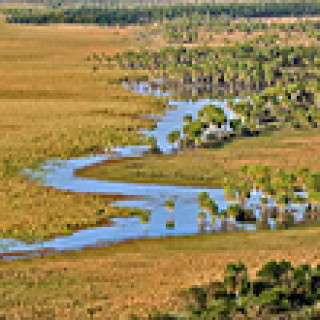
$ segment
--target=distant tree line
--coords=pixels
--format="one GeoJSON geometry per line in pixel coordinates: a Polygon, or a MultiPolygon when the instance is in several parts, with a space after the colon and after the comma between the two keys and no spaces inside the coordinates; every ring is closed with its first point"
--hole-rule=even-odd
{"type": "Polygon", "coordinates": [[[18,10],[7,11],[6,21],[10,23],[33,23],[37,24],[56,23],[84,23],[108,25],[121,25],[142,24],[156,21],[169,20],[195,13],[202,15],[218,16],[227,15],[233,18],[242,17],[246,17],[250,18],[259,17],[311,16],[320,14],[320,3],[267,3],[265,4],[227,4],[221,5],[211,4],[159,6],[149,7],[125,8],[108,8],[86,7],[70,9],[28,10],[24,9],[18,10]]]}

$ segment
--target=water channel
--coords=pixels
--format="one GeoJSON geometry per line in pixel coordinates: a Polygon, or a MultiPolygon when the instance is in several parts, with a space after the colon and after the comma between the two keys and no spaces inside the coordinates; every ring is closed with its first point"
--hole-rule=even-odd
{"type": "MultiPolygon", "coordinates": [[[[188,235],[203,232],[221,232],[223,223],[227,222],[227,229],[255,230],[257,226],[253,223],[240,224],[231,219],[224,221],[217,219],[211,222],[209,214],[204,222],[199,223],[198,214],[201,210],[198,205],[198,194],[205,191],[215,200],[220,209],[225,209],[229,203],[225,200],[224,190],[219,188],[177,186],[172,185],[135,183],[116,181],[102,181],[76,176],[75,171],[84,167],[93,165],[103,161],[118,159],[125,157],[141,157],[149,150],[149,146],[127,146],[112,148],[113,154],[101,155],[89,155],[85,157],[66,160],[50,159],[37,170],[26,170],[31,179],[40,179],[42,185],[73,192],[81,192],[99,194],[118,194],[128,196],[142,196],[142,198],[131,200],[112,202],[114,206],[133,207],[150,210],[149,222],[143,223],[139,217],[123,218],[113,218],[110,226],[95,227],[75,232],[71,235],[57,237],[51,240],[29,244],[13,239],[0,239],[0,259],[5,260],[29,257],[72,250],[78,250],[88,247],[105,246],[130,239],[188,235]],[[171,210],[166,209],[165,202],[170,198],[175,198],[175,208],[171,210]],[[172,222],[168,228],[168,221],[172,222]]],[[[232,111],[228,110],[224,101],[205,99],[194,101],[184,101],[169,99],[170,107],[165,110],[163,116],[157,123],[157,127],[151,131],[142,131],[147,135],[152,135],[157,139],[158,145],[162,152],[167,154],[173,152],[176,146],[167,142],[167,134],[174,129],[182,129],[184,115],[191,114],[196,118],[198,110],[207,104],[212,103],[223,108],[228,119],[236,117],[232,111]]],[[[132,83],[126,88],[141,94],[152,94],[156,96],[167,95],[159,89],[153,89],[146,83],[132,83]]],[[[248,205],[253,206],[254,200],[248,205]]]]}

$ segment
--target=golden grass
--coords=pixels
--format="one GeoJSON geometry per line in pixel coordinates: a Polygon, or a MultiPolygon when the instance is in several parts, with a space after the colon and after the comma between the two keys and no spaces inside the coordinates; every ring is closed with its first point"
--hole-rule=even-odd
{"type": "Polygon", "coordinates": [[[0,264],[0,284],[1,288],[0,311],[10,319],[19,319],[23,316],[35,319],[88,319],[90,311],[95,312],[94,319],[127,319],[132,312],[144,314],[153,308],[161,308],[165,310],[182,310],[184,305],[179,290],[198,284],[203,284],[215,279],[221,279],[227,263],[241,260],[247,265],[252,276],[269,259],[289,259],[293,264],[308,263],[314,266],[320,262],[320,247],[319,228],[297,230],[219,234],[147,240],[137,240],[107,248],[91,249],[76,253],[70,253],[27,261],[20,261],[0,264]]]}
{"type": "Polygon", "coordinates": [[[31,167],[51,156],[64,158],[85,154],[87,150],[94,146],[114,145],[136,143],[139,139],[135,129],[150,125],[134,116],[143,113],[162,112],[164,103],[152,97],[141,96],[127,91],[114,81],[125,74],[105,71],[93,75],[90,63],[85,61],[86,56],[94,51],[99,53],[103,51],[113,53],[135,46],[128,40],[135,27],[118,32],[115,28],[86,27],[73,25],[37,26],[0,24],[0,149],[0,222],[1,237],[48,237],[62,233],[68,233],[67,224],[92,225],[98,220],[96,213],[97,208],[107,208],[106,216],[117,214],[128,215],[128,210],[109,208],[107,199],[80,195],[67,195],[58,191],[51,191],[29,184],[21,178],[17,171],[25,167],[31,167]]]}
{"type": "Polygon", "coordinates": [[[106,162],[93,167],[78,171],[78,174],[82,176],[100,179],[121,180],[127,180],[139,182],[151,182],[193,185],[202,185],[221,186],[224,177],[236,178],[239,170],[243,165],[256,164],[267,165],[274,169],[279,168],[290,170],[295,170],[300,167],[307,167],[314,171],[320,171],[320,165],[317,159],[320,155],[320,129],[313,129],[308,131],[297,131],[275,132],[269,136],[248,138],[242,138],[225,145],[225,147],[217,149],[205,149],[189,150],[183,154],[173,155],[150,155],[139,159],[114,163],[110,164],[106,162]]]}
{"type": "MultiPolygon", "coordinates": [[[[52,26],[40,27],[2,24],[0,28],[0,133],[0,172],[4,176],[0,182],[0,216],[2,235],[18,237],[35,236],[46,237],[69,232],[67,224],[89,225],[97,222],[96,208],[107,207],[107,215],[128,213],[127,211],[108,207],[108,199],[86,195],[70,194],[29,184],[15,173],[14,168],[30,166],[50,156],[66,157],[81,154],[95,145],[130,143],[137,141],[135,130],[128,132],[128,128],[148,125],[136,116],[142,113],[161,111],[164,105],[153,97],[142,97],[126,91],[112,81],[121,75],[113,71],[105,71],[93,78],[90,69],[83,59],[88,53],[105,51],[112,53],[135,46],[128,41],[132,28],[119,33],[111,28],[68,26],[52,26]],[[3,160],[14,160],[5,166],[3,160]]],[[[110,319],[127,319],[131,312],[145,313],[153,307],[174,310],[182,309],[183,303],[179,293],[180,289],[221,277],[226,263],[242,259],[253,273],[265,262],[271,259],[288,259],[295,264],[306,262],[315,265],[320,261],[319,228],[297,230],[223,234],[135,241],[107,248],[93,249],[27,261],[0,263],[0,315],[12,319],[30,318],[35,319],[86,319],[91,318],[110,319]]],[[[318,171],[319,131],[275,133],[271,136],[238,140],[219,150],[196,150],[174,156],[151,156],[141,159],[93,168],[83,174],[100,178],[143,181],[217,185],[223,175],[234,175],[242,164],[258,162],[276,167],[294,168],[303,165],[318,171]]]]}

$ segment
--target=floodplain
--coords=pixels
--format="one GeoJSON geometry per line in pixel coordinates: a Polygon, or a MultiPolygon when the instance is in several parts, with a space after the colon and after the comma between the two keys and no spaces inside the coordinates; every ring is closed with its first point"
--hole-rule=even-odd
{"type": "MultiPolygon", "coordinates": [[[[249,185],[243,187],[244,193],[253,186],[271,188],[270,194],[277,192],[285,194],[286,199],[278,198],[281,204],[296,200],[294,193],[297,186],[306,185],[314,195],[311,210],[315,216],[319,187],[315,182],[319,168],[319,113],[314,106],[319,98],[317,46],[319,42],[318,15],[308,18],[292,18],[270,26],[263,24],[271,18],[260,19],[254,30],[237,30],[246,27],[246,22],[230,22],[235,31],[223,32],[224,24],[216,25],[210,20],[199,26],[199,33],[182,27],[193,21],[174,20],[166,25],[146,24],[121,27],[73,24],[50,24],[38,25],[1,22],[0,35],[0,108],[1,154],[0,209],[1,237],[17,239],[30,242],[71,234],[82,229],[106,225],[110,218],[145,214],[140,209],[110,205],[113,200],[126,200],[132,195],[98,194],[88,191],[82,193],[42,186],[21,171],[26,168],[36,169],[49,158],[66,159],[94,154],[109,154],[113,147],[150,144],[153,151],[141,157],[101,162],[96,165],[77,170],[77,176],[93,180],[99,180],[192,186],[227,187],[239,186],[240,179],[248,180],[249,185]],[[272,93],[261,95],[261,89],[272,87],[274,78],[285,86],[289,82],[296,82],[300,85],[291,89],[285,116],[270,107],[268,116],[262,115],[253,107],[247,106],[249,115],[241,124],[246,128],[212,149],[201,145],[197,119],[186,118],[185,136],[171,136],[182,145],[180,152],[161,155],[154,140],[146,138],[139,130],[152,130],[156,122],[150,115],[167,113],[168,98],[136,93],[122,85],[124,80],[149,79],[151,83],[159,74],[159,69],[140,67],[133,61],[130,65],[125,61],[132,52],[150,50],[143,58],[147,59],[164,47],[184,48],[179,58],[184,58],[185,49],[241,46],[242,39],[245,50],[255,43],[261,48],[265,45],[278,46],[281,56],[281,47],[299,47],[287,61],[281,63],[291,70],[280,75],[277,68],[268,79],[264,73],[263,84],[253,84],[255,77],[263,77],[255,72],[242,78],[244,87],[255,88],[256,100],[265,99],[266,105],[270,105],[272,93]],[[248,169],[256,170],[253,175],[259,175],[262,166],[262,182],[254,179],[248,169]],[[266,184],[265,180],[272,179],[277,176],[278,191],[272,183],[266,184]],[[102,63],[104,58],[109,62],[120,63],[115,67],[102,63]],[[252,123],[252,115],[266,122],[252,123]],[[296,108],[304,110],[309,117],[304,117],[296,108]],[[289,181],[291,188],[284,188],[283,181],[289,181]],[[275,33],[278,28],[283,28],[279,38],[275,33]],[[303,72],[296,76],[298,67],[303,72]]],[[[307,263],[315,268],[319,262],[319,225],[317,219],[311,223],[285,230],[219,232],[187,236],[132,240],[102,248],[91,248],[35,258],[0,262],[0,285],[1,289],[0,317],[11,319],[29,318],[38,319],[129,319],[131,314],[146,316],[156,310],[186,313],[181,291],[193,285],[203,285],[213,280],[221,280],[224,268],[230,263],[244,261],[251,276],[269,260],[289,260],[294,265],[307,263]]],[[[233,90],[239,90],[237,82],[230,84],[239,74],[228,67],[216,71],[226,76],[217,80],[229,97],[233,90]]],[[[180,83],[180,75],[170,69],[166,75],[172,82],[180,83]]],[[[213,209],[209,198],[210,208],[222,219],[232,211],[213,209]]],[[[195,74],[206,77],[200,65],[195,74]]],[[[220,112],[211,115],[212,123],[220,112]]]]}

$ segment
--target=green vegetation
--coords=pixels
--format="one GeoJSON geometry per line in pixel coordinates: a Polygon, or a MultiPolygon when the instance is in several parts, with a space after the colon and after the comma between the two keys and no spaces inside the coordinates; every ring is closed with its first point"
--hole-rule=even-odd
{"type": "Polygon", "coordinates": [[[193,120],[190,115],[185,115],[184,120],[183,130],[182,134],[177,130],[173,130],[168,134],[167,138],[170,143],[178,143],[180,149],[185,149],[190,147],[215,146],[221,146],[224,142],[229,141],[234,137],[241,134],[245,127],[241,127],[241,119],[231,119],[229,122],[222,108],[212,105],[205,105],[198,113],[198,118],[193,120]]]}
{"type": "Polygon", "coordinates": [[[258,6],[255,4],[207,4],[191,5],[152,6],[131,8],[113,8],[85,7],[74,9],[64,9],[40,10],[25,9],[9,11],[7,22],[16,23],[35,23],[39,24],[52,23],[92,23],[108,25],[125,25],[147,23],[180,17],[194,13],[213,16],[228,15],[232,17],[258,17],[301,16],[316,15],[320,13],[320,4],[315,2],[305,3],[275,3],[268,3],[258,6]]]}
{"type": "Polygon", "coordinates": [[[169,229],[174,229],[175,225],[175,223],[173,219],[167,219],[166,222],[166,228],[169,229]]]}
{"type": "Polygon", "coordinates": [[[200,208],[208,212],[213,215],[216,214],[218,214],[218,206],[214,200],[210,198],[209,194],[206,192],[200,192],[198,196],[198,201],[200,208]]]}
{"type": "Polygon", "coordinates": [[[163,35],[170,44],[198,44],[203,42],[212,44],[223,35],[226,38],[231,35],[242,35],[250,39],[255,39],[260,42],[274,43],[281,39],[281,33],[285,32],[288,40],[299,35],[310,39],[319,37],[319,20],[307,20],[297,17],[286,23],[277,20],[273,20],[250,18],[243,18],[233,19],[232,16],[224,14],[220,16],[213,16],[208,13],[207,14],[191,13],[180,18],[176,18],[166,22],[154,30],[163,35]]]}
{"type": "MultiPolygon", "coordinates": [[[[249,92],[256,92],[268,88],[275,88],[269,91],[276,90],[283,86],[287,86],[293,83],[301,86],[300,82],[307,81],[306,85],[315,86],[317,77],[318,57],[318,46],[300,46],[296,47],[279,45],[275,44],[266,48],[243,42],[232,46],[223,46],[215,48],[206,46],[190,47],[165,47],[155,51],[145,49],[138,51],[128,51],[121,54],[118,53],[112,56],[104,54],[100,55],[94,54],[89,58],[101,65],[105,64],[110,68],[130,69],[135,70],[149,70],[150,79],[162,78],[171,84],[188,86],[192,85],[193,89],[206,90],[209,86],[217,92],[223,88],[222,94],[230,93],[243,96],[249,92]]],[[[197,95],[201,94],[201,90],[197,95]]]]}
{"type": "MultiPolygon", "coordinates": [[[[151,82],[160,77],[164,82],[164,87],[173,87],[176,95],[180,95],[187,91],[191,96],[201,97],[206,95],[223,98],[234,96],[242,97],[241,102],[233,102],[231,98],[228,106],[240,116],[241,120],[232,120],[233,134],[223,129],[228,124],[222,110],[213,106],[206,106],[200,111],[196,120],[186,116],[182,137],[176,129],[168,135],[169,142],[178,142],[182,147],[208,145],[207,140],[203,135],[204,131],[214,131],[213,144],[221,145],[221,141],[228,140],[235,135],[253,136],[265,131],[284,129],[288,127],[295,129],[303,129],[316,128],[319,124],[319,76],[318,72],[319,62],[319,50],[317,45],[290,45],[274,41],[270,44],[268,38],[260,37],[249,41],[236,42],[235,45],[214,47],[203,45],[194,47],[178,46],[169,46],[155,50],[129,51],[111,56],[93,54],[87,58],[96,62],[95,67],[106,66],[111,70],[124,69],[149,71],[151,82]]],[[[306,24],[296,24],[297,30],[306,32],[306,24]]]]}
{"type": "Polygon", "coordinates": [[[173,198],[169,198],[165,203],[166,208],[169,210],[173,210],[175,207],[175,202],[173,198]]]}
{"type": "Polygon", "coordinates": [[[252,196],[252,191],[258,191],[263,194],[259,197],[259,203],[261,210],[261,220],[267,221],[270,217],[275,218],[278,224],[282,224],[286,227],[294,225],[294,213],[296,209],[292,206],[293,204],[306,205],[305,220],[319,221],[319,178],[320,174],[311,172],[306,168],[297,169],[294,173],[280,169],[276,170],[276,172],[272,172],[269,167],[260,165],[254,166],[243,166],[237,182],[232,181],[225,177],[225,190],[229,199],[237,201],[239,210],[247,210],[247,202],[252,196]],[[276,203],[270,209],[270,200],[272,200],[276,203]]]}
{"type": "Polygon", "coordinates": [[[233,179],[238,179],[238,171],[244,163],[264,164],[274,168],[284,168],[286,164],[293,170],[303,167],[318,171],[319,167],[311,159],[318,151],[319,102],[318,45],[316,45],[319,20],[289,18],[285,20],[253,19],[234,19],[228,15],[214,19],[201,14],[194,13],[193,15],[186,15],[179,20],[167,21],[168,25],[176,23],[187,28],[192,25],[199,34],[199,39],[186,45],[167,45],[162,48],[136,51],[132,50],[120,54],[89,56],[100,67],[107,65],[109,70],[127,69],[148,71],[150,80],[161,78],[165,80],[164,89],[172,88],[171,94],[189,97],[211,97],[232,98],[236,95],[247,98],[236,102],[229,99],[228,106],[241,118],[230,121],[235,133],[218,136],[211,133],[211,141],[204,138],[204,133],[211,130],[213,126],[226,124],[225,118],[220,109],[212,105],[205,107],[195,120],[189,115],[184,118],[184,127],[181,133],[176,129],[168,135],[169,142],[176,143],[181,147],[222,146],[224,148],[215,148],[213,152],[201,150],[186,151],[187,155],[179,154],[160,158],[149,156],[141,160],[135,160],[130,164],[118,164],[114,167],[102,166],[82,173],[86,176],[101,178],[182,184],[221,186],[224,175],[233,179]],[[202,28],[208,28],[217,41],[206,43],[201,40],[202,28]],[[230,40],[229,44],[219,41],[218,37],[230,40]],[[163,162],[171,163],[164,170],[163,162]],[[314,40],[309,42],[309,35],[314,40]],[[250,135],[250,143],[246,139],[250,135]]]}
{"type": "MultiPolygon", "coordinates": [[[[286,319],[317,319],[320,315],[319,307],[315,304],[320,300],[320,264],[316,268],[312,268],[307,264],[302,264],[295,267],[291,265],[291,263],[284,260],[278,262],[271,260],[264,265],[256,274],[256,280],[250,280],[246,266],[241,262],[228,264],[225,271],[225,275],[223,281],[215,281],[203,286],[193,286],[184,292],[187,301],[187,305],[192,315],[186,316],[170,313],[150,315],[148,319],[153,320],[186,319],[255,319],[259,318],[286,319]]],[[[139,319],[141,318],[133,316],[132,319],[139,319]]]]}

